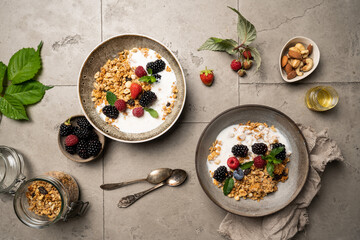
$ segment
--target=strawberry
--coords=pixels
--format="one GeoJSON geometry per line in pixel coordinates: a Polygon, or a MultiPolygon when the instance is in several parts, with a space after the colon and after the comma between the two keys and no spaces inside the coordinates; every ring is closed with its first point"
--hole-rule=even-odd
{"type": "Polygon", "coordinates": [[[205,69],[206,70],[201,71],[200,74],[200,78],[203,83],[207,86],[211,86],[213,82],[214,77],[213,70],[208,70],[206,66],[205,69]]]}
{"type": "Polygon", "coordinates": [[[136,99],[138,95],[142,92],[142,88],[139,84],[135,83],[132,83],[130,87],[131,98],[132,97],[134,99],[136,99]]]}
{"type": "Polygon", "coordinates": [[[252,57],[251,52],[248,50],[247,50],[243,52],[243,56],[247,59],[253,58],[252,57]]]}
{"type": "Polygon", "coordinates": [[[232,70],[237,71],[241,69],[241,62],[235,59],[231,62],[231,66],[230,64],[232,70]]]}
{"type": "Polygon", "coordinates": [[[244,60],[243,65],[244,69],[246,69],[247,70],[251,68],[253,61],[251,60],[244,60]]]}

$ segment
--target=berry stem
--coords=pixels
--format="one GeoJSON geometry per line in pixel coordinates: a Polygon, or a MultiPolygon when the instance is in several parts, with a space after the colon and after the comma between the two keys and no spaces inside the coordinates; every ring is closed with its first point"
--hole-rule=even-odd
{"type": "Polygon", "coordinates": [[[238,50],[244,46],[244,43],[242,43],[233,49],[234,51],[237,50],[238,50]]]}

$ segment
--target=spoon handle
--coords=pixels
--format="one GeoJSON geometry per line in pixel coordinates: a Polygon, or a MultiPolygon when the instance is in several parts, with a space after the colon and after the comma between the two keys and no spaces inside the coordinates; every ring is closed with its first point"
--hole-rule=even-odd
{"type": "Polygon", "coordinates": [[[112,190],[120,188],[124,186],[139,182],[144,181],[146,181],[146,179],[136,179],[138,180],[126,181],[128,182],[114,183],[104,184],[100,186],[101,189],[106,190],[112,190]]]}
{"type": "Polygon", "coordinates": [[[118,206],[120,208],[126,208],[133,204],[134,203],[139,199],[148,193],[152,191],[165,185],[165,182],[163,182],[149,189],[132,195],[127,195],[129,196],[124,197],[119,201],[118,206]]]}

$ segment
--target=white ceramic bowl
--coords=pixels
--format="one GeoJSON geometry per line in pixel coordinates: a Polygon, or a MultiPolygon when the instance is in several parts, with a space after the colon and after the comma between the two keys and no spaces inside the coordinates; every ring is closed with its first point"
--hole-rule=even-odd
{"type": "Polygon", "coordinates": [[[279,67],[280,73],[284,81],[289,82],[294,82],[299,81],[305,78],[311,74],[317,67],[319,63],[320,59],[320,52],[318,47],[315,42],[310,39],[306,37],[300,36],[296,36],[288,41],[283,47],[280,53],[279,62],[279,67]],[[287,79],[287,75],[285,71],[281,66],[281,62],[282,56],[286,55],[288,53],[288,49],[291,47],[295,46],[296,43],[302,43],[305,47],[306,49],[309,44],[312,44],[313,48],[312,54],[308,56],[313,59],[313,66],[311,70],[307,72],[303,72],[303,76],[297,76],[294,78],[289,80],[287,79]]]}

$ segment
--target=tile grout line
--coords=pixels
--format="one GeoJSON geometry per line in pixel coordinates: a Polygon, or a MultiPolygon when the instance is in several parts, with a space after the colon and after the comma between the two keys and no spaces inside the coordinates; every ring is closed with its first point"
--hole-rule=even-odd
{"type": "MultiPolygon", "coordinates": [[[[103,40],[103,2],[104,1],[100,0],[100,31],[101,43],[103,40]]],[[[105,195],[104,190],[102,190],[102,198],[103,204],[102,202],[103,214],[103,228],[102,239],[105,240],[105,195]]],[[[105,154],[102,158],[102,184],[104,184],[104,170],[105,154]]]]}
{"type": "Polygon", "coordinates": [[[258,85],[256,84],[263,85],[292,85],[290,84],[299,85],[311,85],[315,84],[319,85],[324,84],[330,84],[328,85],[335,84],[360,84],[360,82],[312,82],[300,83],[302,82],[295,83],[279,82],[275,83],[257,82],[253,82],[251,83],[240,83],[240,85],[258,85]]]}

